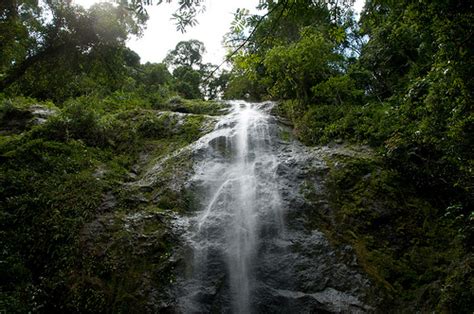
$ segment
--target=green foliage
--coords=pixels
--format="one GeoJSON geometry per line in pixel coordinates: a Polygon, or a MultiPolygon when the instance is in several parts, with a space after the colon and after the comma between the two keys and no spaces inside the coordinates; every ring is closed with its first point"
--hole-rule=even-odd
{"type": "Polygon", "coordinates": [[[176,68],[173,72],[173,76],[177,79],[175,86],[176,91],[183,97],[187,99],[198,99],[202,98],[202,94],[200,89],[201,79],[202,78],[200,72],[196,70],[189,66],[181,66],[176,68]]]}
{"type": "MultiPolygon", "coordinates": [[[[360,264],[393,301],[385,306],[393,308],[401,307],[406,310],[411,306],[420,309],[435,309],[443,311],[456,309],[461,312],[467,311],[474,301],[469,291],[472,287],[472,259],[463,244],[463,239],[458,237],[458,231],[450,225],[455,222],[455,218],[441,216],[438,209],[421,198],[416,193],[411,181],[392,169],[386,167],[381,159],[371,155],[348,157],[337,157],[329,161],[331,166],[327,180],[332,209],[327,216],[313,217],[314,224],[324,229],[334,242],[349,242],[354,246],[360,264]],[[453,286],[453,278],[457,278],[458,282],[453,286]]],[[[310,192],[305,196],[310,199],[313,197],[310,192]]]]}
{"type": "Polygon", "coordinates": [[[368,104],[364,106],[342,105],[343,106],[329,105],[315,105],[307,109],[301,103],[296,102],[287,101],[281,104],[282,108],[280,113],[292,119],[296,132],[301,140],[308,145],[325,144],[335,141],[344,141],[367,144],[376,147],[384,144],[387,138],[401,126],[398,110],[388,104],[382,106],[378,104],[368,104]]]}
{"type": "Polygon", "coordinates": [[[260,100],[260,95],[263,94],[265,89],[260,85],[256,84],[253,80],[249,79],[246,75],[231,73],[231,78],[230,76],[229,82],[224,92],[224,99],[244,99],[251,98],[256,100],[260,100]]]}
{"type": "Polygon", "coordinates": [[[329,78],[331,74],[335,74],[333,69],[339,57],[331,52],[334,48],[331,42],[327,41],[321,33],[311,29],[302,29],[301,40],[289,46],[278,46],[269,50],[263,61],[265,67],[268,74],[272,79],[272,86],[269,91],[272,96],[281,99],[298,98],[306,101],[311,98],[311,88],[329,78]]]}
{"type": "Polygon", "coordinates": [[[172,89],[181,96],[187,99],[214,99],[218,98],[223,91],[227,84],[229,75],[226,71],[217,72],[217,66],[209,63],[204,65],[202,62],[202,55],[205,51],[204,43],[196,40],[180,41],[174,50],[170,51],[163,62],[172,68],[174,81],[172,85],[172,89]]]}
{"type": "MultiPolygon", "coordinates": [[[[32,140],[19,140],[2,146],[0,149],[3,161],[0,171],[1,198],[6,201],[1,203],[2,247],[2,260],[7,260],[8,264],[2,264],[2,286],[12,293],[23,291],[18,297],[25,309],[48,305],[47,299],[55,295],[60,296],[64,287],[61,283],[62,271],[72,266],[76,252],[75,242],[77,233],[84,222],[92,217],[100,202],[103,185],[94,179],[90,170],[95,161],[92,152],[80,142],[59,143],[42,139],[32,140]],[[25,293],[31,282],[38,282],[36,299],[28,299],[36,294],[25,293]],[[16,270],[21,270],[21,277],[17,277],[16,270]]],[[[15,311],[14,304],[5,304],[7,311],[15,311]]]]}
{"type": "Polygon", "coordinates": [[[190,40],[188,41],[182,41],[177,44],[174,50],[170,51],[163,62],[174,67],[187,67],[200,66],[202,59],[202,54],[206,51],[203,43],[197,40],[190,40]]]}
{"type": "Polygon", "coordinates": [[[171,85],[172,81],[172,74],[168,71],[167,66],[163,63],[153,64],[148,62],[142,67],[143,69],[142,78],[139,80],[143,83],[146,92],[152,92],[161,86],[171,85]]]}
{"type": "Polygon", "coordinates": [[[225,70],[217,71],[219,70],[217,66],[209,63],[202,66],[200,70],[203,77],[203,81],[202,88],[205,98],[205,99],[212,100],[221,98],[227,88],[231,76],[229,72],[225,70]]]}
{"type": "Polygon", "coordinates": [[[346,28],[339,25],[353,20],[346,8],[341,10],[340,4],[330,7],[322,1],[314,1],[309,4],[304,2],[294,1],[281,1],[277,2],[263,1],[259,6],[268,10],[268,14],[263,16],[250,15],[244,10],[238,10],[235,17],[234,26],[226,36],[227,43],[233,47],[243,47],[243,51],[232,56],[232,60],[234,67],[232,73],[234,78],[229,85],[232,95],[244,95],[248,93],[252,99],[264,99],[270,96],[277,99],[288,99],[297,98],[301,100],[308,101],[312,99],[312,87],[341,72],[346,66],[343,61],[347,58],[337,52],[347,46],[346,35],[346,28]],[[253,35],[247,38],[247,32],[253,35]]]}
{"type": "Polygon", "coordinates": [[[192,100],[184,99],[178,96],[170,98],[167,102],[167,106],[165,108],[172,111],[184,113],[200,114],[211,115],[220,115],[226,112],[227,106],[223,103],[215,101],[192,100]]]}
{"type": "MultiPolygon", "coordinates": [[[[18,24],[25,28],[17,28],[13,35],[17,37],[17,41],[23,43],[25,52],[13,55],[11,60],[2,68],[0,84],[0,89],[7,91],[12,94],[21,94],[33,96],[42,99],[52,99],[62,101],[70,97],[92,92],[99,93],[109,92],[123,87],[126,81],[125,66],[130,55],[124,43],[128,35],[139,31],[138,20],[131,10],[127,15],[118,7],[106,3],[96,4],[87,10],[67,3],[57,2],[48,2],[43,6],[39,8],[38,3],[23,7],[21,3],[6,1],[11,4],[0,8],[6,19],[5,27],[13,27],[18,24]],[[22,14],[22,9],[27,9],[28,14],[22,14]],[[28,29],[30,23],[35,25],[28,29]],[[49,15],[55,18],[44,18],[49,15]]],[[[0,48],[2,53],[9,49],[8,45],[0,48]]]]}
{"type": "Polygon", "coordinates": [[[226,94],[241,97],[249,93],[256,99],[270,97],[280,101],[276,112],[294,125],[296,136],[308,145],[348,142],[373,146],[378,158],[352,161],[343,160],[343,166],[333,166],[329,176],[334,212],[334,221],[326,217],[319,217],[326,231],[339,241],[352,243],[365,270],[398,301],[394,308],[406,309],[412,305],[417,311],[468,312],[473,303],[471,292],[473,229],[473,125],[473,64],[471,32],[473,20],[472,4],[461,1],[400,1],[367,1],[359,24],[343,6],[326,7],[321,3],[308,6],[291,1],[264,2],[268,14],[262,18],[251,16],[246,11],[238,11],[232,32],[228,36],[229,43],[242,43],[249,28],[259,26],[247,40],[244,51],[233,57],[234,69],[226,94]],[[453,286],[453,278],[459,280],[460,289],[453,286]]]}
{"type": "Polygon", "coordinates": [[[332,104],[336,106],[342,106],[346,104],[350,104],[352,105],[360,103],[363,96],[363,90],[357,89],[355,82],[350,76],[347,75],[343,76],[332,76],[327,80],[314,86],[311,90],[313,94],[314,102],[321,104],[332,104]]]}
{"type": "Polygon", "coordinates": [[[5,73],[11,67],[12,63],[15,63],[27,56],[30,45],[36,45],[37,41],[34,36],[30,36],[29,32],[41,31],[42,29],[39,19],[41,11],[38,5],[35,1],[23,1],[22,6],[21,15],[17,4],[13,1],[7,0],[0,3],[0,11],[2,14],[2,23],[0,23],[0,50],[1,54],[0,63],[0,73],[5,73]]]}
{"type": "Polygon", "coordinates": [[[141,96],[140,94],[133,92],[127,92],[117,91],[103,98],[95,97],[84,97],[76,98],[76,100],[80,100],[84,104],[102,112],[111,112],[111,113],[122,110],[130,110],[138,108],[151,108],[151,100],[141,96]]]}
{"type": "MultiPolygon", "coordinates": [[[[80,96],[101,98],[131,94],[159,108],[170,96],[178,94],[189,99],[206,97],[211,99],[218,98],[226,82],[226,76],[211,72],[216,66],[202,64],[202,55],[205,50],[201,42],[194,40],[180,42],[165,60],[173,69],[173,77],[164,63],[140,65],[140,57],[124,45],[129,35],[140,33],[147,14],[143,11],[137,11],[140,3],[136,3],[131,7],[127,7],[127,1],[115,5],[108,3],[96,4],[87,9],[68,3],[50,1],[43,6],[28,1],[24,6],[19,3],[8,0],[0,9],[5,19],[1,26],[9,37],[5,39],[0,47],[0,54],[5,57],[0,65],[0,91],[12,96],[23,95],[43,100],[52,100],[59,104],[80,96]]],[[[187,2],[179,9],[183,15],[199,6],[199,1],[187,2]]]]}
{"type": "MultiPolygon", "coordinates": [[[[59,108],[50,103],[42,103],[33,99],[0,97],[2,117],[13,118],[12,113],[30,112],[32,105],[54,108],[57,112],[43,123],[20,130],[16,134],[0,135],[0,243],[2,247],[0,269],[0,280],[2,287],[0,294],[0,307],[10,312],[22,312],[33,311],[54,312],[60,309],[74,312],[105,310],[112,307],[118,310],[130,309],[130,305],[143,306],[143,300],[138,296],[144,272],[149,271],[156,273],[156,280],[172,280],[158,268],[166,266],[166,258],[157,263],[155,259],[169,251],[169,242],[161,234],[150,235],[160,242],[160,251],[147,252],[149,259],[145,266],[142,257],[130,254],[131,248],[128,240],[111,231],[113,245],[108,256],[95,256],[93,251],[85,253],[82,246],[83,228],[87,223],[108,211],[115,217],[111,207],[102,207],[109,194],[117,198],[115,211],[135,209],[137,205],[129,200],[122,183],[130,180],[130,171],[136,164],[141,152],[152,149],[157,156],[170,153],[197,139],[208,130],[208,116],[170,112],[150,110],[150,104],[133,94],[115,93],[103,99],[94,96],[82,97],[68,101],[59,108]]],[[[224,107],[220,104],[177,99],[173,103],[180,103],[191,112],[218,114],[224,107]]],[[[180,196],[164,191],[163,204],[181,204],[180,196]]],[[[144,250],[149,250],[149,242],[143,244],[144,250]]],[[[174,174],[176,169],[170,171],[168,181],[174,174]]],[[[158,228],[163,228],[160,221],[158,228]]]]}

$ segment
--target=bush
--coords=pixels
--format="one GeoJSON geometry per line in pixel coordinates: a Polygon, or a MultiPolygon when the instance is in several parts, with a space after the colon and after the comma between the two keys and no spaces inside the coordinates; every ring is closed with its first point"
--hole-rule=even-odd
{"type": "Polygon", "coordinates": [[[79,101],[70,101],[65,107],[60,114],[51,118],[42,126],[34,130],[34,136],[39,138],[43,137],[58,141],[66,142],[72,139],[80,140],[90,146],[104,146],[105,142],[104,129],[100,122],[98,114],[90,107],[85,105],[79,101]]]}
{"type": "MultiPolygon", "coordinates": [[[[0,202],[0,223],[2,231],[2,264],[0,268],[0,279],[2,283],[2,298],[6,292],[13,298],[13,305],[16,301],[31,309],[51,304],[56,297],[60,299],[64,289],[64,270],[70,268],[77,253],[76,242],[80,227],[93,216],[101,201],[104,185],[93,178],[92,171],[95,161],[94,154],[83,143],[72,140],[66,143],[24,137],[0,146],[0,153],[3,161],[0,165],[0,198],[5,201],[0,202]]],[[[9,308],[7,303],[7,310],[14,312],[15,308],[9,308]]]]}
{"type": "Polygon", "coordinates": [[[175,105],[184,105],[185,100],[180,96],[176,95],[168,99],[167,104],[172,106],[175,105]]]}
{"type": "Polygon", "coordinates": [[[326,144],[332,141],[341,141],[345,140],[351,142],[368,144],[374,147],[380,146],[400,127],[398,114],[398,110],[388,104],[368,104],[363,106],[353,105],[327,105],[315,104],[307,108],[301,103],[297,101],[285,101],[278,106],[277,113],[286,117],[293,122],[297,134],[300,140],[309,145],[326,144]]]}

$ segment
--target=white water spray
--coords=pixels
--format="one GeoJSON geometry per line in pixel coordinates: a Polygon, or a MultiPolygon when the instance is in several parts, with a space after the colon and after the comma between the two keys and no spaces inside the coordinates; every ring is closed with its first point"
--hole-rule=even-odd
{"type": "Polygon", "coordinates": [[[194,283],[192,291],[183,300],[183,311],[190,312],[198,308],[203,296],[215,293],[216,285],[227,291],[228,305],[223,304],[219,305],[236,313],[252,313],[252,292],[255,281],[254,266],[262,223],[282,226],[279,196],[275,180],[276,156],[271,144],[271,127],[268,122],[269,116],[265,111],[271,103],[256,105],[238,101],[232,103],[232,112],[219,122],[215,130],[202,139],[203,151],[206,156],[196,167],[196,174],[193,180],[202,192],[201,210],[193,220],[188,237],[193,253],[192,270],[190,276],[194,283]],[[217,278],[216,273],[222,272],[217,278]],[[217,279],[223,283],[216,283],[217,279]]]}

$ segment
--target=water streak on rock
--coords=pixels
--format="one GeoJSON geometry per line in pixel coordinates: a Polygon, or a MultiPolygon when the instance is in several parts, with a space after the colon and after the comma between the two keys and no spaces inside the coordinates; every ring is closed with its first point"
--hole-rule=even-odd
{"type": "Polygon", "coordinates": [[[273,103],[250,104],[242,101],[232,101],[232,111],[220,120],[213,131],[199,140],[192,148],[195,164],[195,173],[188,186],[196,212],[179,220],[180,226],[185,225],[184,239],[183,270],[178,276],[175,311],[185,313],[266,313],[294,311],[304,313],[317,311],[342,312],[363,312],[371,309],[359,299],[370,286],[366,278],[339,257],[345,254],[337,254],[321,232],[313,229],[307,219],[308,205],[303,194],[304,190],[321,191],[321,199],[318,203],[321,210],[327,210],[327,201],[324,197],[323,180],[320,176],[327,169],[321,153],[314,153],[295,141],[280,140],[281,127],[270,113],[273,103]]]}

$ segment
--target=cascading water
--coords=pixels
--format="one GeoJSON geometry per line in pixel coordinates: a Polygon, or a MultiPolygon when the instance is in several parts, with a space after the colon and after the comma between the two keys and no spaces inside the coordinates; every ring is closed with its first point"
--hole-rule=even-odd
{"type": "MultiPolygon", "coordinates": [[[[187,234],[193,253],[193,262],[190,276],[196,285],[205,288],[216,284],[216,271],[224,271],[221,284],[227,286],[229,298],[227,302],[230,310],[236,313],[251,313],[251,293],[255,283],[255,270],[254,263],[264,216],[266,224],[270,223],[274,227],[282,226],[279,197],[274,180],[277,164],[271,135],[274,131],[268,122],[269,116],[263,111],[270,109],[271,103],[256,105],[240,102],[232,102],[232,112],[217,124],[215,131],[202,139],[204,159],[196,167],[196,174],[193,180],[202,197],[199,214],[192,219],[189,233],[187,234]]],[[[202,302],[204,294],[201,289],[197,295],[188,295],[183,302],[189,311],[199,308],[198,303],[202,302]]]]}
{"type": "MultiPolygon", "coordinates": [[[[252,104],[241,101],[233,101],[231,112],[221,118],[213,131],[202,138],[193,146],[194,169],[195,173],[188,185],[195,214],[178,219],[180,230],[184,228],[184,252],[181,256],[184,266],[179,272],[174,292],[175,300],[173,312],[188,313],[286,313],[290,311],[306,313],[318,310],[333,312],[363,312],[370,309],[357,299],[369,285],[366,279],[335,255],[335,250],[320,232],[311,228],[305,219],[305,200],[301,192],[307,184],[307,179],[312,178],[314,189],[320,189],[321,179],[311,175],[313,170],[324,171],[326,166],[321,157],[308,152],[303,146],[294,141],[284,141],[280,139],[281,127],[270,113],[273,103],[252,104]]],[[[323,196],[320,202],[323,209],[326,203],[323,196]]]]}

